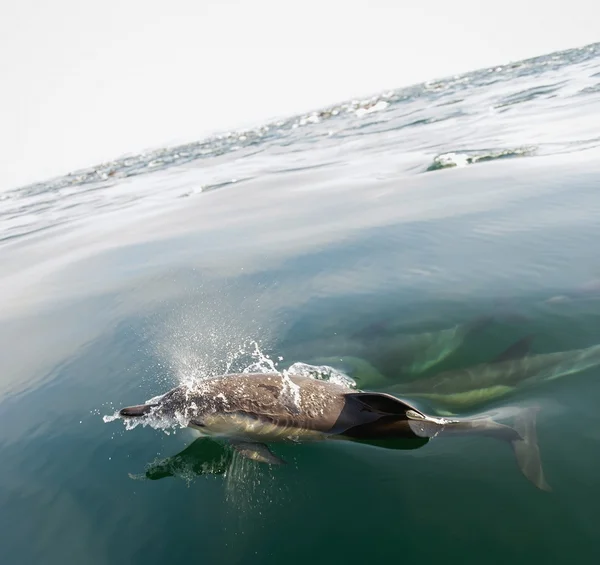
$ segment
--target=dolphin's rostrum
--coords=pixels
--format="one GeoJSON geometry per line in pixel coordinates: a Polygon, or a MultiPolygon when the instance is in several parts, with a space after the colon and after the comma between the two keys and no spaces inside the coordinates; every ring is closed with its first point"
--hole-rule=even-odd
{"type": "Polygon", "coordinates": [[[242,373],[204,379],[193,388],[179,386],[147,404],[123,408],[119,413],[122,418],[175,418],[204,435],[227,440],[241,455],[261,462],[275,464],[284,462],[271,452],[265,443],[291,441],[299,442],[329,439],[362,440],[379,440],[405,438],[430,438],[447,435],[478,434],[503,440],[511,445],[522,473],[541,490],[550,490],[544,478],[535,435],[535,410],[521,410],[517,412],[513,427],[497,422],[487,414],[466,418],[444,418],[427,415],[414,406],[389,394],[374,392],[358,392],[335,383],[313,379],[305,376],[275,373],[253,374],[242,373]]]}

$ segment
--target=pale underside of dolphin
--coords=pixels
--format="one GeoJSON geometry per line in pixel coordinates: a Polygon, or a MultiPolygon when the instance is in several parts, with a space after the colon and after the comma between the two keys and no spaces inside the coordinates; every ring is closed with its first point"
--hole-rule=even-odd
{"type": "Polygon", "coordinates": [[[262,374],[232,374],[203,380],[193,389],[180,386],[146,404],[124,408],[120,412],[121,418],[176,418],[203,435],[227,441],[243,456],[263,463],[278,464],[284,462],[270,451],[265,443],[318,441],[327,439],[348,440],[384,440],[406,438],[425,440],[438,436],[451,436],[477,434],[502,440],[511,445],[521,472],[540,489],[549,490],[543,474],[535,430],[535,410],[517,410],[513,427],[500,423],[487,414],[464,418],[441,418],[428,415],[406,402],[385,393],[358,392],[338,384],[312,379],[302,375],[262,374]]]}

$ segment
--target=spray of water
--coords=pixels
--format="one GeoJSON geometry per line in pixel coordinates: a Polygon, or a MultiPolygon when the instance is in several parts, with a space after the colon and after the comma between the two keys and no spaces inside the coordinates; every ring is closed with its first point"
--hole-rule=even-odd
{"type": "MultiPolygon", "coordinates": [[[[240,371],[247,374],[256,373],[269,373],[276,372],[282,375],[283,382],[280,397],[281,402],[293,413],[297,414],[301,409],[301,400],[300,387],[292,381],[291,376],[298,375],[318,380],[331,382],[349,389],[356,389],[356,383],[351,377],[332,367],[325,365],[317,366],[299,362],[282,371],[278,371],[278,364],[262,351],[258,343],[254,341],[240,346],[235,352],[233,358],[250,357],[254,360],[240,371]]],[[[191,403],[185,407],[184,412],[177,412],[169,416],[151,411],[145,418],[133,419],[122,419],[126,430],[131,430],[140,425],[144,427],[148,426],[162,431],[168,434],[182,428],[186,428],[194,412],[195,405],[191,403]]],[[[179,386],[183,386],[186,394],[201,392],[205,379],[215,376],[195,372],[193,378],[188,378],[188,373],[180,375],[179,386]]],[[[112,414],[103,416],[103,420],[106,424],[121,418],[117,411],[112,414]]],[[[157,404],[165,394],[146,399],[145,404],[157,404]]]]}
{"type": "MultiPolygon", "coordinates": [[[[273,350],[273,343],[280,330],[274,322],[276,316],[266,288],[250,294],[247,286],[239,288],[234,284],[213,286],[209,279],[200,280],[190,274],[190,288],[186,288],[185,300],[171,303],[151,314],[145,324],[142,356],[149,361],[143,381],[142,387],[161,394],[175,387],[197,392],[206,379],[229,373],[280,373],[284,380],[280,398],[291,412],[300,411],[300,388],[289,378],[292,373],[334,382],[351,387],[355,384],[349,377],[330,367],[318,367],[297,363],[284,372],[278,367],[283,357],[271,357],[267,352],[273,350]],[[262,296],[267,299],[268,309],[263,304],[262,296]]],[[[144,418],[123,420],[126,430],[141,426],[150,426],[168,433],[186,426],[189,420],[188,414],[178,414],[173,419],[157,413],[144,418]]],[[[118,412],[104,416],[104,422],[112,422],[119,418],[118,412]]],[[[153,397],[144,402],[152,403],[159,397],[153,397]]]]}
{"type": "Polygon", "coordinates": [[[357,382],[349,376],[331,366],[323,365],[316,366],[300,362],[298,362],[291,365],[284,373],[290,375],[298,375],[308,377],[317,380],[321,380],[334,383],[349,389],[357,389],[357,382]]]}
{"type": "Polygon", "coordinates": [[[241,456],[237,453],[235,453],[224,476],[225,498],[228,503],[232,505],[238,510],[253,510],[264,500],[269,498],[271,490],[271,486],[274,479],[274,472],[272,468],[266,465],[260,465],[241,456]]]}
{"type": "MultiPolygon", "coordinates": [[[[258,343],[255,341],[251,343],[253,348],[250,354],[254,361],[245,367],[241,372],[246,373],[264,373],[279,372],[278,367],[278,362],[273,361],[269,356],[262,351],[258,343]]],[[[279,358],[280,361],[283,358],[279,358]]]]}

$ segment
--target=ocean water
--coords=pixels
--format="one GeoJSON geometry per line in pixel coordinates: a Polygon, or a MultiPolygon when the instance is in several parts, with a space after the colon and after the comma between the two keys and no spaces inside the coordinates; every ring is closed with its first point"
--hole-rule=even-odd
{"type": "Polygon", "coordinates": [[[270,467],[242,459],[222,443],[196,439],[188,429],[127,428],[105,416],[193,379],[255,366],[285,368],[296,362],[317,363],[324,357],[344,372],[348,355],[366,361],[391,382],[402,383],[491,361],[514,342],[531,334],[533,354],[575,350],[600,345],[600,44],[404,88],[179,147],[124,158],[49,181],[0,193],[0,564],[44,564],[185,563],[224,564],[443,562],[454,564],[599,562],[597,500],[600,495],[600,366],[483,402],[468,411],[537,404],[537,435],[549,492],[539,491],[520,474],[508,446],[483,437],[438,438],[415,448],[393,449],[347,442],[272,446],[289,465],[270,467]],[[448,330],[482,319],[491,319],[441,356],[448,330]],[[437,347],[418,349],[419,336],[426,332],[437,347]]]}

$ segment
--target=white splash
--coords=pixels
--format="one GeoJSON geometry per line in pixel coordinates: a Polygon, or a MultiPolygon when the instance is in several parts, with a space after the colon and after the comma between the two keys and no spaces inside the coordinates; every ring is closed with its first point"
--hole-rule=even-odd
{"type": "Polygon", "coordinates": [[[359,117],[379,111],[386,109],[390,103],[384,100],[378,100],[375,104],[359,107],[355,112],[356,116],[359,117]]]}
{"type": "Polygon", "coordinates": [[[435,158],[436,163],[438,164],[440,168],[459,167],[463,167],[468,165],[471,161],[468,155],[453,152],[440,155],[435,158]]]}
{"type": "MultiPolygon", "coordinates": [[[[139,426],[146,427],[148,426],[154,429],[161,430],[167,435],[170,435],[171,431],[175,434],[177,429],[186,429],[190,419],[190,415],[176,412],[171,416],[151,412],[146,416],[142,418],[122,418],[119,414],[119,410],[111,415],[107,415],[103,416],[103,423],[109,423],[118,420],[122,421],[125,428],[128,431],[132,430],[139,426]]],[[[162,395],[144,402],[151,403],[162,397],[162,395]]]]}
{"type": "MultiPolygon", "coordinates": [[[[235,349],[232,348],[223,361],[221,370],[206,371],[205,360],[195,356],[189,351],[178,351],[176,362],[168,367],[175,375],[175,383],[171,382],[171,386],[182,386],[187,395],[201,393],[205,380],[229,373],[232,365],[236,360],[251,357],[256,360],[241,371],[245,373],[269,373],[278,372],[277,365],[267,354],[263,353],[256,341],[247,341],[235,349]]],[[[118,410],[111,414],[103,416],[103,423],[110,423],[121,419],[126,430],[131,430],[141,425],[164,431],[166,434],[175,433],[177,429],[186,428],[191,418],[196,414],[197,407],[191,400],[183,412],[177,412],[171,416],[151,411],[145,418],[121,418],[118,410]]],[[[296,397],[299,397],[299,391],[293,391],[294,384],[290,382],[291,387],[289,393],[293,405],[297,406],[296,397]]],[[[143,404],[158,404],[165,392],[146,400],[143,404]]],[[[216,397],[226,402],[227,400],[222,393],[216,397]]],[[[160,379],[166,384],[166,379],[160,379]]]]}
{"type": "MultiPolygon", "coordinates": [[[[175,374],[177,386],[182,386],[187,393],[200,394],[206,380],[224,374],[228,374],[234,361],[249,356],[255,360],[240,371],[245,374],[258,373],[279,373],[282,377],[281,402],[293,413],[298,414],[301,409],[301,391],[299,386],[291,380],[290,375],[298,375],[337,384],[349,389],[356,389],[356,383],[351,377],[332,367],[324,365],[317,366],[299,362],[292,364],[287,370],[279,371],[277,362],[283,360],[280,356],[276,362],[267,354],[263,352],[256,341],[247,341],[226,355],[223,368],[220,372],[206,371],[204,360],[196,358],[188,351],[178,357],[177,362],[169,367],[175,374]]],[[[143,418],[121,418],[119,411],[103,416],[103,423],[110,423],[121,419],[126,430],[131,430],[139,426],[154,428],[168,434],[187,427],[190,420],[196,413],[198,407],[190,400],[183,413],[177,412],[171,416],[158,411],[151,410],[149,414],[143,418]]],[[[165,393],[147,399],[144,404],[158,404],[165,393]]],[[[229,400],[222,394],[216,397],[224,401],[229,400]]]]}
{"type": "Polygon", "coordinates": [[[300,392],[300,387],[292,381],[288,373],[285,370],[282,374],[282,389],[279,397],[283,404],[294,414],[298,414],[301,409],[300,403],[301,399],[300,392]]]}
{"type": "Polygon", "coordinates": [[[117,410],[114,414],[110,415],[104,415],[103,418],[102,417],[104,423],[109,423],[119,419],[120,417],[118,412],[117,410]]]}
{"type": "Polygon", "coordinates": [[[292,364],[285,372],[287,374],[295,374],[311,378],[315,380],[321,380],[337,384],[350,389],[356,389],[357,385],[356,381],[344,373],[330,366],[324,365],[317,366],[299,362],[292,364]]]}
{"type": "Polygon", "coordinates": [[[241,373],[267,373],[280,372],[277,368],[277,363],[272,360],[269,355],[263,353],[256,342],[253,341],[254,349],[251,353],[251,355],[256,361],[243,369],[241,373]]]}
{"type": "Polygon", "coordinates": [[[532,146],[524,146],[515,148],[491,150],[477,150],[466,152],[450,152],[438,155],[434,158],[433,163],[426,169],[429,171],[435,171],[441,169],[457,167],[463,167],[474,164],[506,158],[524,157],[531,155],[536,151],[536,147],[532,146]]]}

